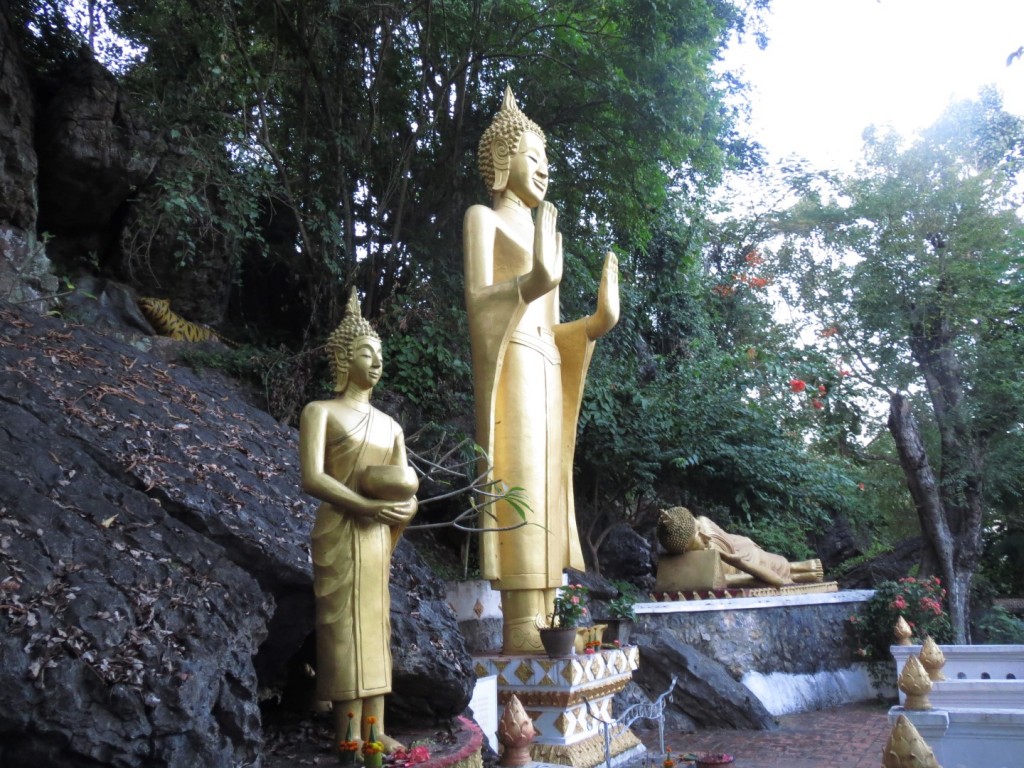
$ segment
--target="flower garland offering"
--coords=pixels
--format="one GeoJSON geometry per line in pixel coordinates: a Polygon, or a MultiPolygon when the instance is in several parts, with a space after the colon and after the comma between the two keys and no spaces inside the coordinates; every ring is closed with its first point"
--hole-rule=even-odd
{"type": "Polygon", "coordinates": [[[352,721],[355,715],[351,711],[347,713],[348,719],[348,723],[345,740],[338,742],[339,762],[343,765],[355,765],[356,754],[359,749],[359,743],[354,739],[352,721]]]}
{"type": "Polygon", "coordinates": [[[376,717],[371,716],[366,719],[370,727],[368,740],[363,743],[362,749],[364,764],[368,768],[381,768],[383,761],[383,756],[384,746],[378,735],[376,725],[377,721],[376,717]]]}
{"type": "Polygon", "coordinates": [[[430,755],[428,747],[422,744],[414,746],[410,750],[400,749],[392,753],[389,757],[387,761],[389,765],[393,765],[397,768],[402,768],[426,762],[430,760],[430,755]]]}

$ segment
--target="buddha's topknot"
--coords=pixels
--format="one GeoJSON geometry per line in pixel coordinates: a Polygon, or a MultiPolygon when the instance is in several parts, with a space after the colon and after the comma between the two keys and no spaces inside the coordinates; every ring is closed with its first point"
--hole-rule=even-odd
{"type": "Polygon", "coordinates": [[[343,392],[347,386],[350,348],[354,340],[361,337],[371,337],[379,342],[380,338],[368,321],[362,317],[356,290],[353,289],[347,304],[346,313],[338,327],[328,337],[325,346],[335,379],[334,392],[343,392]]]}
{"type": "Polygon", "coordinates": [[[529,118],[520,110],[510,87],[507,86],[501,108],[481,137],[478,147],[478,165],[482,178],[488,189],[494,191],[496,173],[492,147],[498,139],[503,140],[503,146],[499,147],[499,152],[511,153],[516,151],[523,134],[529,131],[535,133],[544,141],[544,134],[540,127],[529,118]]]}

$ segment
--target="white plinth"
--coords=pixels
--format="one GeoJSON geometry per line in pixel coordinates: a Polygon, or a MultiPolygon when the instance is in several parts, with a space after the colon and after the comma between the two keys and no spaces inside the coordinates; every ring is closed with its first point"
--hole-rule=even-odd
{"type": "Polygon", "coordinates": [[[498,716],[497,675],[488,675],[478,678],[469,705],[473,712],[474,718],[480,727],[492,750],[498,752],[497,730],[498,722],[498,716]]]}

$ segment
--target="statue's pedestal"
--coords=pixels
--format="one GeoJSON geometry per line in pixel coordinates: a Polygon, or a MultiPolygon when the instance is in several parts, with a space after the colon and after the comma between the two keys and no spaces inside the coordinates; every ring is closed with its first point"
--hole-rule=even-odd
{"type": "MultiPolygon", "coordinates": [[[[538,762],[573,766],[577,768],[591,768],[605,763],[605,746],[602,724],[588,713],[586,701],[599,719],[613,722],[612,697],[627,685],[639,660],[638,647],[626,646],[620,649],[608,649],[556,659],[539,656],[479,656],[474,658],[477,677],[497,675],[499,709],[503,709],[512,695],[517,697],[532,720],[538,733],[531,748],[531,757],[538,762]]],[[[611,753],[617,762],[640,755],[644,749],[638,738],[628,729],[612,738],[611,753]]]]}

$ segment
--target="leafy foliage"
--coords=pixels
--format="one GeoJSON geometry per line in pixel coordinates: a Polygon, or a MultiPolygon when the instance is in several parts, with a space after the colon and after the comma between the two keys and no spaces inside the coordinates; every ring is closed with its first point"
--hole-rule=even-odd
{"type": "Polygon", "coordinates": [[[1012,615],[1001,606],[993,606],[976,622],[975,627],[980,637],[982,642],[990,644],[1024,644],[1024,621],[1012,615]]]}
{"type": "Polygon", "coordinates": [[[896,581],[886,581],[876,586],[875,592],[860,614],[853,615],[848,620],[857,648],[858,655],[871,660],[884,660],[890,657],[889,647],[894,643],[894,631],[897,620],[901,617],[906,620],[918,641],[929,635],[938,643],[948,642],[951,631],[947,615],[943,609],[943,601],[946,596],[946,591],[937,577],[919,579],[909,575],[896,581]]]}
{"type": "MultiPolygon", "coordinates": [[[[994,472],[989,457],[1019,451],[1017,424],[1024,413],[1024,393],[1018,381],[1023,338],[1017,317],[1024,298],[1020,274],[1024,235],[1019,216],[1019,177],[1024,130],[1021,120],[1004,112],[997,96],[985,90],[977,100],[955,105],[915,143],[907,147],[895,133],[868,132],[866,163],[856,176],[800,179],[802,199],[779,224],[788,239],[778,255],[790,301],[814,320],[820,347],[845,365],[865,393],[871,390],[910,405],[936,479],[934,498],[926,493],[932,482],[920,457],[903,462],[928,543],[925,572],[941,571],[951,592],[951,616],[961,642],[967,637],[970,579],[980,564],[983,515],[996,512],[985,482],[994,472]]],[[[905,416],[891,428],[894,437],[906,438],[899,426],[913,427],[905,416]]],[[[1008,493],[1017,492],[1012,484],[1001,484],[1008,493]]]]}

